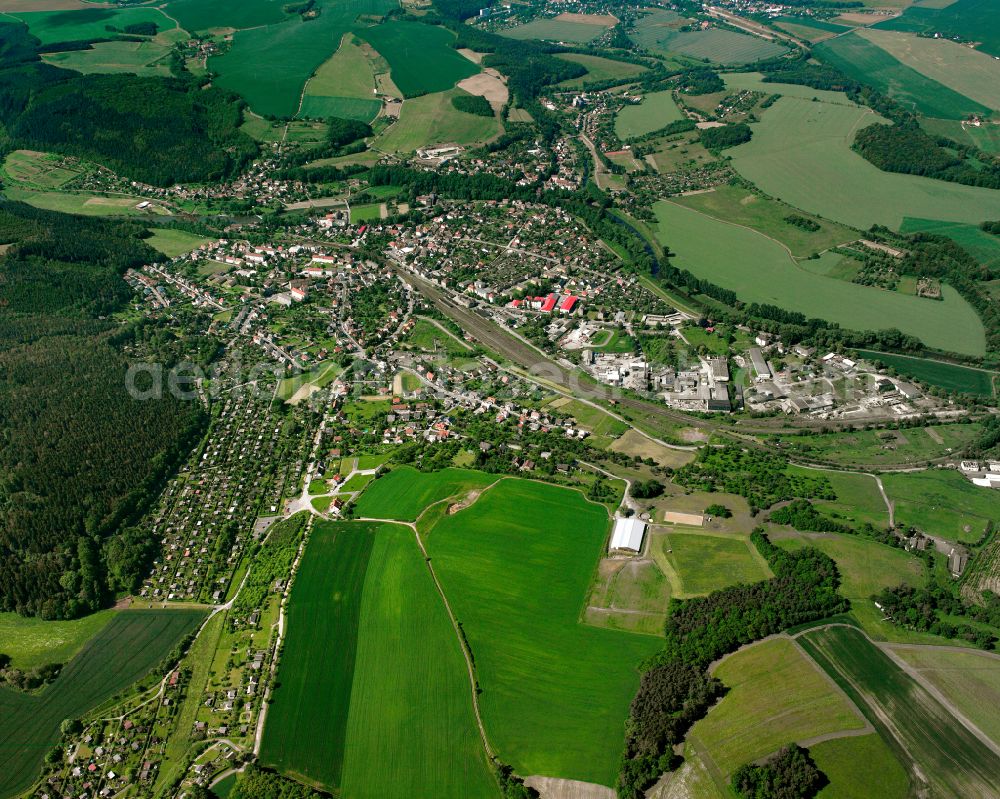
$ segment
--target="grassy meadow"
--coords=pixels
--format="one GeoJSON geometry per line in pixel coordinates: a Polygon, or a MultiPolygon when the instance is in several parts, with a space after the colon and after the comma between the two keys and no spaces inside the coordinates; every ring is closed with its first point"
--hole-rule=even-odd
{"type": "Polygon", "coordinates": [[[747,63],[774,57],[787,52],[787,47],[747,34],[719,28],[697,31],[682,32],[677,29],[690,21],[673,12],[664,10],[651,13],[639,20],[630,36],[637,45],[660,55],[680,55],[726,65],[747,63]]]}
{"type": "Polygon", "coordinates": [[[656,637],[597,628],[580,623],[591,581],[605,545],[609,523],[607,510],[585,500],[577,491],[528,481],[506,480],[484,494],[467,509],[441,518],[425,538],[433,567],[472,648],[481,689],[480,703],[488,735],[501,760],[512,764],[519,774],[540,774],[612,785],[617,771],[628,707],[638,684],[637,664],[660,647],[656,637]]]}
{"type": "Polygon", "coordinates": [[[190,233],[186,231],[177,229],[155,228],[150,231],[152,235],[144,241],[149,245],[170,258],[185,254],[210,241],[209,238],[190,233]]]}
{"type": "Polygon", "coordinates": [[[43,189],[58,189],[82,174],[81,170],[72,165],[60,156],[48,153],[25,150],[14,150],[5,157],[0,175],[9,181],[43,189]]]}
{"type": "Polygon", "coordinates": [[[809,752],[820,769],[831,782],[816,794],[816,799],[868,799],[875,794],[880,799],[906,799],[911,795],[908,775],[890,748],[879,734],[839,738],[826,741],[809,747],[809,752]]]}
{"type": "Polygon", "coordinates": [[[640,136],[660,129],[672,122],[682,119],[683,115],[674,100],[670,90],[646,94],[639,105],[627,105],[615,115],[615,130],[620,139],[625,139],[640,136]]]}
{"type": "Polygon", "coordinates": [[[1000,56],[1000,6],[992,0],[956,0],[952,3],[916,3],[906,8],[900,16],[892,17],[876,24],[875,28],[929,34],[942,31],[949,36],[958,36],[965,41],[976,42],[979,49],[993,56],[1000,56]]]}
{"type": "Polygon", "coordinates": [[[97,632],[65,667],[55,681],[40,694],[29,695],[0,687],[0,795],[12,795],[26,790],[39,773],[43,757],[56,743],[60,735],[60,725],[66,718],[79,718],[104,701],[144,676],[161,661],[184,635],[193,631],[205,615],[200,611],[183,609],[145,611],[125,611],[117,614],[97,632]]]}
{"type": "Polygon", "coordinates": [[[35,11],[27,12],[8,12],[9,16],[19,19],[27,25],[31,34],[39,38],[43,45],[50,43],[103,38],[109,35],[106,29],[108,25],[121,29],[128,25],[150,22],[157,24],[159,32],[175,29],[177,24],[157,8],[144,7],[140,8],[86,8],[74,10],[35,11]]]}
{"type": "Polygon", "coordinates": [[[386,59],[390,67],[392,80],[406,98],[452,89],[460,80],[476,74],[480,71],[478,67],[450,46],[456,37],[446,28],[408,21],[390,21],[375,27],[359,29],[358,34],[386,59]]]}
{"type": "Polygon", "coordinates": [[[817,57],[839,69],[851,78],[872,85],[912,111],[933,117],[949,119],[961,119],[971,114],[988,114],[991,109],[903,63],[888,51],[859,33],[852,33],[820,43],[816,48],[817,57]]]}
{"type": "Polygon", "coordinates": [[[589,42],[614,25],[614,20],[611,16],[593,17],[591,21],[580,21],[574,18],[559,18],[564,15],[554,18],[537,18],[528,23],[500,31],[501,35],[516,39],[535,39],[583,44],[589,42]]]}
{"type": "Polygon", "coordinates": [[[103,629],[114,617],[115,610],[103,610],[75,620],[45,621],[36,617],[25,617],[13,612],[0,612],[0,652],[10,657],[13,667],[27,669],[51,663],[67,663],[84,645],[91,638],[103,629]]]}
{"type": "Polygon", "coordinates": [[[868,359],[881,361],[901,375],[915,379],[932,386],[936,386],[947,390],[991,398],[994,394],[994,380],[997,374],[988,371],[932,360],[865,350],[858,350],[860,355],[868,359]]]}
{"type": "Polygon", "coordinates": [[[109,197],[86,193],[76,193],[52,191],[38,191],[7,186],[3,192],[9,199],[20,201],[42,209],[89,216],[149,216],[149,212],[141,211],[135,207],[143,199],[139,197],[109,197]]]}
{"type": "Polygon", "coordinates": [[[672,202],[660,201],[654,205],[658,223],[657,235],[661,243],[677,253],[675,264],[717,284],[736,291],[743,300],[772,304],[859,330],[897,328],[918,337],[927,345],[945,350],[980,355],[985,352],[985,335],[982,323],[972,307],[951,287],[943,286],[944,302],[936,302],[848,282],[805,271],[779,243],[755,231],[721,221],[672,202]],[[732,258],[731,253],[740,253],[740,258],[732,258]]]}
{"type": "Polygon", "coordinates": [[[407,465],[394,468],[388,473],[373,482],[357,502],[357,512],[360,517],[413,521],[430,505],[447,498],[466,494],[471,491],[482,489],[499,479],[496,475],[470,470],[450,468],[435,472],[420,472],[407,465]]]}
{"type": "Polygon", "coordinates": [[[170,49],[167,45],[152,41],[135,42],[129,41],[112,41],[92,44],[91,49],[53,53],[45,56],[44,60],[51,65],[84,73],[132,73],[142,76],[156,76],[167,77],[171,75],[168,63],[170,49]]]}
{"type": "Polygon", "coordinates": [[[886,473],[882,478],[886,492],[895,505],[896,524],[914,526],[928,533],[952,540],[973,542],[979,540],[988,521],[1000,521],[1000,509],[994,492],[974,485],[956,470],[937,470],[909,473],[886,473]]]}
{"type": "Polygon", "coordinates": [[[995,777],[1000,771],[1000,758],[962,725],[941,705],[857,630],[849,627],[833,627],[810,632],[797,639],[807,652],[858,704],[877,728],[883,728],[882,718],[888,719],[901,740],[901,752],[916,762],[935,794],[945,796],[986,797],[994,794],[995,777]]]}
{"type": "Polygon", "coordinates": [[[849,105],[809,101],[785,95],[763,113],[760,123],[753,125],[753,140],[727,151],[737,171],[768,194],[798,208],[864,230],[877,222],[898,230],[904,217],[973,223],[1000,218],[1000,192],[915,176],[883,172],[850,149],[855,132],[862,126],[882,120],[869,110],[849,105]]]}
{"type": "Polygon", "coordinates": [[[592,55],[577,53],[563,53],[555,56],[563,60],[582,65],[588,71],[585,75],[564,81],[558,85],[564,87],[571,88],[583,85],[587,83],[621,79],[640,75],[646,71],[645,67],[635,64],[592,55]]]}
{"type": "Polygon", "coordinates": [[[863,729],[866,723],[851,704],[800,652],[792,641],[778,638],[754,645],[723,660],[713,672],[730,690],[705,718],[695,724],[689,735],[698,749],[706,749],[718,768],[727,776],[746,763],[771,754],[790,742],[832,733],[863,729]]]}
{"type": "Polygon", "coordinates": [[[374,141],[377,149],[388,152],[405,153],[412,152],[420,147],[444,144],[469,145],[486,141],[500,132],[500,124],[497,118],[474,115],[457,110],[451,102],[453,97],[466,93],[460,89],[456,88],[447,91],[428,94],[404,101],[399,120],[388,128],[374,141]]]}
{"type": "Polygon", "coordinates": [[[671,584],[671,595],[682,599],[709,594],[713,591],[740,583],[754,583],[772,577],[770,569],[745,536],[722,534],[707,534],[691,532],[672,532],[657,535],[651,543],[653,557],[671,584]]]}
{"type": "Polygon", "coordinates": [[[983,231],[978,225],[963,223],[921,219],[906,217],[900,229],[903,233],[928,232],[949,237],[995,274],[1000,274],[1000,237],[983,231]]]}
{"type": "Polygon", "coordinates": [[[192,32],[213,29],[241,29],[261,26],[284,21],[290,18],[283,10],[284,0],[213,0],[209,3],[202,0],[168,0],[167,10],[186,29],[192,32]]]}
{"type": "Polygon", "coordinates": [[[379,57],[352,34],[346,34],[336,52],[315,73],[306,84],[299,113],[299,117],[325,119],[332,116],[369,122],[381,111],[381,101],[375,98],[376,81],[373,61],[379,57]]]}

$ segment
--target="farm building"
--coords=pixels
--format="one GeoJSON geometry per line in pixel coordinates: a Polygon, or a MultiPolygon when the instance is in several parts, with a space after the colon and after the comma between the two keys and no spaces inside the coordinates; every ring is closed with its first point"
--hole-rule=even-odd
{"type": "Polygon", "coordinates": [[[646,527],[645,523],[635,518],[616,518],[610,544],[609,551],[623,550],[639,553],[641,549],[646,527]]]}

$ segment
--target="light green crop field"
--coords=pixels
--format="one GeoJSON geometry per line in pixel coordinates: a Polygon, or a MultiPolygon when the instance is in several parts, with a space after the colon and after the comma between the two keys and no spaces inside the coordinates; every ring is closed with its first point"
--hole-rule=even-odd
{"type": "Polygon", "coordinates": [[[898,230],[904,217],[974,223],[1000,218],[1000,191],[967,186],[922,177],[883,172],[850,149],[856,130],[881,119],[869,110],[847,105],[807,101],[786,95],[764,112],[760,123],[753,125],[753,140],[727,151],[737,171],[769,195],[801,209],[865,230],[877,222],[898,230]]]}
{"type": "Polygon", "coordinates": [[[628,708],[639,682],[638,664],[660,647],[656,637],[597,628],[580,623],[590,584],[605,545],[609,522],[606,508],[587,502],[578,491],[513,478],[500,483],[463,511],[442,517],[425,537],[431,561],[449,602],[470,643],[482,692],[480,704],[488,736],[502,761],[512,764],[518,773],[552,776],[612,785],[616,775],[628,708]]]}
{"type": "Polygon", "coordinates": [[[451,102],[452,97],[468,93],[456,88],[448,91],[429,94],[404,101],[399,119],[375,140],[377,148],[384,151],[402,153],[412,152],[420,147],[445,144],[469,145],[486,141],[500,132],[500,122],[494,117],[485,117],[458,111],[451,102]]]}
{"type": "Polygon", "coordinates": [[[706,748],[720,770],[728,775],[744,764],[765,756],[794,741],[826,734],[865,728],[865,721],[851,704],[799,651],[789,639],[772,639],[739,652],[723,660],[713,673],[731,690],[704,718],[696,723],[689,734],[699,748],[706,748]]]}
{"type": "Polygon", "coordinates": [[[977,225],[953,222],[943,222],[935,220],[916,219],[907,217],[900,228],[901,232],[908,233],[922,231],[948,236],[961,246],[981,263],[995,273],[1000,274],[1000,236],[985,232],[977,225]]]}
{"type": "Polygon", "coordinates": [[[170,75],[167,59],[171,51],[168,46],[155,42],[114,41],[94,44],[91,49],[54,53],[45,56],[44,60],[52,65],[85,73],[132,73],[142,76],[159,76],[166,77],[170,75]]]}
{"type": "Polygon", "coordinates": [[[406,97],[445,91],[452,88],[461,80],[476,74],[480,71],[476,65],[452,48],[456,36],[445,27],[405,21],[391,21],[372,28],[363,28],[358,31],[359,36],[369,43],[390,64],[392,81],[406,97]]]}
{"type": "Polygon", "coordinates": [[[939,690],[968,718],[995,742],[1000,742],[1000,716],[995,712],[1000,703],[1000,659],[995,654],[975,651],[962,652],[938,647],[927,647],[913,648],[901,646],[893,650],[896,655],[918,670],[921,676],[939,690]]]}
{"type": "Polygon", "coordinates": [[[692,58],[701,59],[724,65],[744,64],[775,57],[789,51],[785,46],[758,37],[720,28],[713,28],[708,30],[680,32],[670,27],[640,22],[631,37],[636,44],[660,55],[678,54],[692,58]]]}
{"type": "Polygon", "coordinates": [[[768,237],[776,240],[789,249],[794,256],[800,258],[856,240],[860,235],[850,228],[802,212],[783,203],[761,196],[741,187],[724,185],[716,187],[713,191],[677,198],[676,203],[695,209],[708,216],[750,227],[768,237]],[[820,225],[820,229],[814,232],[803,229],[785,220],[792,215],[803,216],[820,225]]]}
{"type": "Polygon", "coordinates": [[[25,150],[16,150],[9,153],[4,161],[1,174],[6,180],[44,189],[58,189],[81,174],[81,170],[66,165],[60,156],[48,153],[25,150]]]}
{"type": "Polygon", "coordinates": [[[575,43],[581,44],[589,42],[614,25],[614,19],[606,16],[604,24],[600,24],[576,21],[572,19],[544,18],[538,18],[528,23],[500,31],[501,35],[519,40],[534,39],[575,43]]]}
{"type": "Polygon", "coordinates": [[[817,57],[837,68],[853,79],[872,85],[911,110],[929,116],[948,119],[961,119],[971,114],[989,114],[990,108],[907,66],[885,50],[862,36],[862,31],[828,40],[817,45],[815,51],[817,57]]]}
{"type": "Polygon", "coordinates": [[[988,520],[1000,521],[1000,508],[994,491],[974,485],[955,470],[931,470],[926,472],[886,474],[882,478],[887,494],[894,503],[897,524],[914,526],[928,533],[951,540],[975,541],[980,538],[988,520]]]}
{"type": "Polygon", "coordinates": [[[1000,62],[985,53],[956,43],[946,38],[919,37],[911,33],[874,29],[860,29],[857,34],[887,52],[906,66],[972,100],[994,110],[1000,110],[1000,95],[997,91],[997,84],[1000,79],[1000,62]]]}
{"type": "Polygon", "coordinates": [[[316,70],[332,55],[345,33],[356,28],[358,16],[368,14],[381,15],[398,5],[392,0],[320,0],[321,12],[317,18],[305,21],[298,16],[286,15],[283,21],[239,31],[234,34],[231,50],[209,59],[208,67],[219,75],[212,84],[231,90],[243,96],[257,114],[290,117],[296,113],[303,87],[316,70]]]}
{"type": "Polygon", "coordinates": [[[261,760],[309,783],[357,797],[408,797],[421,795],[495,797],[498,789],[487,768],[472,710],[469,680],[459,642],[410,529],[388,524],[316,523],[289,601],[287,641],[278,674],[279,683],[268,715],[261,760]]]}
{"type": "Polygon", "coordinates": [[[299,116],[307,118],[325,119],[332,116],[369,122],[376,117],[381,108],[381,101],[375,98],[375,82],[373,60],[380,58],[351,34],[346,34],[336,52],[316,72],[306,85],[299,116]]]}
{"type": "Polygon", "coordinates": [[[166,610],[120,612],[95,635],[87,643],[66,666],[54,682],[39,695],[29,695],[0,687],[0,796],[15,795],[27,789],[39,773],[44,756],[59,741],[61,724],[64,719],[80,718],[99,704],[146,675],[176,644],[184,635],[193,631],[205,614],[199,610],[172,609],[166,610]]]}
{"type": "Polygon", "coordinates": [[[948,36],[958,36],[961,40],[975,42],[978,48],[994,56],[1000,56],[1000,7],[992,0],[956,0],[950,3],[943,0],[925,0],[909,5],[900,16],[889,17],[875,26],[880,29],[908,31],[930,35],[938,31],[948,36]]]}
{"type": "Polygon", "coordinates": [[[740,583],[755,583],[772,576],[770,569],[745,536],[722,534],[709,534],[672,532],[657,536],[651,544],[653,557],[671,583],[671,594],[679,598],[705,595],[717,590],[740,583]]]}
{"type": "Polygon", "coordinates": [[[128,216],[147,215],[135,207],[143,199],[139,197],[105,197],[92,194],[28,190],[15,187],[4,187],[4,193],[9,199],[17,200],[42,209],[89,216],[123,215],[128,216]]]}
{"type": "Polygon", "coordinates": [[[10,656],[14,668],[27,669],[51,663],[67,663],[85,643],[111,621],[115,614],[115,610],[104,610],[76,620],[64,621],[44,621],[36,617],[24,617],[12,612],[0,612],[0,653],[10,656]]]}
{"type": "Polygon", "coordinates": [[[809,86],[765,81],[761,72],[733,72],[721,75],[729,89],[745,89],[760,92],[769,95],[779,94],[784,97],[798,98],[811,101],[815,99],[827,103],[856,107],[842,92],[815,89],[809,86]]]}
{"type": "Polygon", "coordinates": [[[863,357],[883,362],[894,369],[901,375],[913,378],[928,384],[963,393],[986,397],[992,397],[994,393],[994,383],[997,373],[926,359],[883,353],[875,351],[858,350],[863,357]]]}
{"type": "Polygon", "coordinates": [[[169,257],[174,257],[185,254],[210,241],[208,238],[177,229],[168,229],[156,228],[151,230],[152,235],[144,241],[155,249],[169,257]]]}
{"type": "Polygon", "coordinates": [[[646,94],[639,105],[627,105],[615,115],[615,130],[619,138],[626,139],[646,134],[660,129],[674,121],[682,119],[683,115],[674,100],[670,90],[646,94]]]}
{"type": "Polygon", "coordinates": [[[809,272],[799,266],[779,243],[755,231],[721,221],[672,202],[660,201],[654,205],[659,241],[677,254],[674,264],[716,284],[736,291],[743,300],[767,303],[860,330],[896,328],[920,338],[926,345],[949,351],[980,355],[985,352],[985,331],[973,308],[951,287],[943,286],[944,301],[933,301],[851,283],[809,272]]]}
{"type": "Polygon", "coordinates": [[[476,471],[450,468],[435,472],[419,472],[408,465],[396,468],[373,482],[357,502],[357,513],[360,517],[414,521],[426,507],[434,503],[454,496],[463,495],[475,490],[480,490],[495,482],[499,477],[476,471]]]}
{"type": "Polygon", "coordinates": [[[831,782],[816,795],[817,799],[868,799],[875,795],[882,799],[905,799],[911,795],[908,775],[889,747],[878,734],[828,740],[809,747],[809,752],[820,769],[831,782]]]}
{"type": "Polygon", "coordinates": [[[14,12],[8,14],[28,24],[30,33],[39,38],[43,45],[51,43],[109,37],[106,25],[121,29],[128,25],[147,22],[155,22],[160,32],[173,29],[178,26],[158,8],[88,8],[73,10],[14,12]]]}
{"type": "Polygon", "coordinates": [[[849,28],[817,19],[806,17],[782,16],[774,20],[777,27],[788,32],[801,39],[814,43],[830,38],[835,35],[846,32],[849,28]]]}
{"type": "Polygon", "coordinates": [[[929,783],[933,794],[944,796],[992,796],[995,792],[995,777],[1000,771],[1000,758],[960,723],[938,702],[856,629],[847,627],[832,627],[807,633],[796,640],[854,700],[877,728],[884,729],[881,718],[887,718],[901,739],[900,756],[914,759],[929,783]]]}
{"type": "MultiPolygon", "coordinates": [[[[882,620],[884,615],[874,606],[871,596],[883,589],[903,584],[919,587],[926,583],[926,571],[923,563],[916,555],[859,536],[843,536],[835,534],[809,535],[793,534],[793,537],[774,536],[775,543],[784,548],[793,550],[811,546],[821,550],[836,562],[841,576],[841,593],[851,601],[851,612],[869,635],[880,640],[911,640],[911,633],[882,620]]],[[[912,640],[935,640],[929,635],[912,640]]]]}
{"type": "Polygon", "coordinates": [[[350,213],[351,224],[355,224],[366,221],[377,220],[381,218],[381,204],[377,203],[351,206],[350,213]]]}
{"type": "Polygon", "coordinates": [[[974,146],[984,151],[995,155],[1000,153],[1000,125],[995,121],[988,121],[978,126],[954,120],[943,120],[924,117],[920,119],[921,126],[933,135],[944,136],[952,139],[961,144],[974,146]]]}
{"type": "Polygon", "coordinates": [[[598,56],[576,53],[563,53],[556,56],[561,59],[582,65],[587,71],[586,75],[561,82],[559,86],[570,88],[588,83],[627,78],[640,75],[647,69],[640,65],[615,60],[598,56]]]}

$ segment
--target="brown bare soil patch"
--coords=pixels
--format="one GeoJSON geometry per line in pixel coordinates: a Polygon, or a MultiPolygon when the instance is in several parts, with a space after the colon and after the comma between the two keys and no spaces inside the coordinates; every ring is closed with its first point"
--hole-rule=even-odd
{"type": "Polygon", "coordinates": [[[613,26],[619,22],[618,18],[609,14],[592,14],[564,12],[555,17],[555,20],[605,27],[609,27],[613,26]]]}
{"type": "Polygon", "coordinates": [[[509,95],[507,87],[494,70],[488,70],[481,73],[467,78],[457,83],[458,87],[471,94],[483,97],[493,104],[502,105],[507,102],[509,95]]]}

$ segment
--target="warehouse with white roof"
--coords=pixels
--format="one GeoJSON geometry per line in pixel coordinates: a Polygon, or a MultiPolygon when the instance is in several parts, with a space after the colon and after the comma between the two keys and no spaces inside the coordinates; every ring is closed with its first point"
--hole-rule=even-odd
{"type": "Polygon", "coordinates": [[[642,544],[647,524],[636,518],[623,518],[619,517],[615,519],[615,524],[610,543],[609,551],[621,550],[639,553],[642,548],[642,544]]]}

